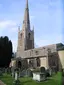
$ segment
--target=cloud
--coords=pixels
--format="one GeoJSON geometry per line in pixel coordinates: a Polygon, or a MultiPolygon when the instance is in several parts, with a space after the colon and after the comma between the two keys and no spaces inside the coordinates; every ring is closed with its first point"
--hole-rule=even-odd
{"type": "Polygon", "coordinates": [[[3,20],[3,21],[0,21],[0,35],[3,35],[3,33],[7,34],[8,32],[14,32],[14,31],[17,31],[18,28],[17,28],[17,22],[11,20],[3,20]],[[6,32],[7,32],[7,33],[6,32]]]}
{"type": "Polygon", "coordinates": [[[12,41],[13,47],[13,51],[16,51],[17,47],[16,49],[17,45],[17,33],[18,29],[17,22],[10,20],[2,20],[4,21],[0,21],[0,36],[8,36],[11,41],[12,41]]]}
{"type": "Polygon", "coordinates": [[[7,29],[7,27],[16,26],[16,22],[15,22],[11,20],[4,20],[6,21],[2,20],[4,21],[0,21],[0,29],[7,29]]]}

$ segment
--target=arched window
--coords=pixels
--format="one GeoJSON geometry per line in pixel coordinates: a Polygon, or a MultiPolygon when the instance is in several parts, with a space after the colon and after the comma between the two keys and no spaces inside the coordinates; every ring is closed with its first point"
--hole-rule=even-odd
{"type": "Polygon", "coordinates": [[[28,36],[30,40],[30,34],[31,36],[30,32],[28,35],[28,36]]]}
{"type": "Polygon", "coordinates": [[[37,60],[37,67],[41,66],[40,65],[40,58],[35,59],[37,60]]]}
{"type": "Polygon", "coordinates": [[[21,32],[21,36],[22,38],[22,34],[21,32]]]}
{"type": "Polygon", "coordinates": [[[36,55],[40,54],[38,52],[38,51],[35,51],[36,55]]]}

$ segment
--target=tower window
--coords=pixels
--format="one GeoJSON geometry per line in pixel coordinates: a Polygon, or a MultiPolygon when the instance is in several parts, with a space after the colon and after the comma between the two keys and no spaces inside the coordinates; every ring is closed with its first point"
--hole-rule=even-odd
{"type": "Polygon", "coordinates": [[[38,51],[35,51],[36,55],[38,55],[38,51]]]}
{"type": "Polygon", "coordinates": [[[30,40],[30,32],[28,35],[28,36],[30,40]]]}
{"type": "Polygon", "coordinates": [[[21,39],[23,35],[21,32],[21,39]]]}

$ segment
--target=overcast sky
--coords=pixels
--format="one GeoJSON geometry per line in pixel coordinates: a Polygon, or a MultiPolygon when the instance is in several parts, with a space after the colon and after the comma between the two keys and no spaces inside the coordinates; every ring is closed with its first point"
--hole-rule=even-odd
{"type": "MultiPolygon", "coordinates": [[[[63,7],[63,0],[29,0],[29,9],[31,28],[32,29],[34,25],[34,29],[35,33],[34,35],[35,39],[35,44],[38,48],[39,47],[46,45],[57,43],[63,42],[63,20],[64,22],[63,17],[64,19],[63,14],[64,14],[63,7]]],[[[17,49],[18,31],[18,26],[20,26],[22,30],[22,24],[24,16],[25,7],[26,3],[26,0],[0,0],[0,36],[8,36],[11,41],[12,41],[13,45],[13,51],[16,51],[17,49]]]]}

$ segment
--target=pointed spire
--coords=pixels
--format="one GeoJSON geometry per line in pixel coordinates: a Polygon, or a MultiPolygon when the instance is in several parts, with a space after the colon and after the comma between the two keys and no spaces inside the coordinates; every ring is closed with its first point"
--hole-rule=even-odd
{"type": "Polygon", "coordinates": [[[28,0],[26,0],[26,5],[24,17],[23,24],[23,25],[22,29],[26,28],[24,29],[30,29],[30,25],[29,14],[29,9],[28,4],[28,0]]]}
{"type": "Polygon", "coordinates": [[[28,8],[28,0],[26,0],[26,8],[28,8]]]}

